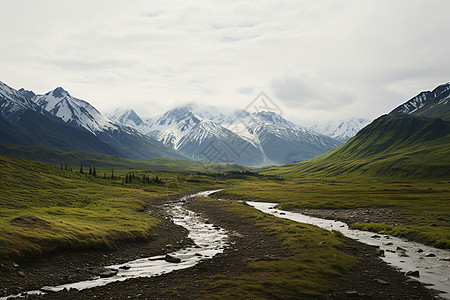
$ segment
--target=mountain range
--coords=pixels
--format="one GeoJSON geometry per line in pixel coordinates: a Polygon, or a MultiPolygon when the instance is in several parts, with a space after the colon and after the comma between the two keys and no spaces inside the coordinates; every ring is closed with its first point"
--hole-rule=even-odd
{"type": "Polygon", "coordinates": [[[249,112],[241,109],[230,114],[224,114],[215,107],[191,103],[170,110],[160,116],[143,121],[133,110],[115,111],[111,118],[121,123],[130,125],[144,134],[194,159],[205,161],[228,162],[256,166],[272,164],[282,164],[309,159],[326,152],[342,144],[342,142],[291,122],[274,112],[269,111],[249,112]]]}
{"type": "MultiPolygon", "coordinates": [[[[132,109],[123,110],[118,109],[112,114],[108,116],[102,114],[86,101],[74,97],[67,91],[60,87],[42,95],[23,89],[15,90],[0,81],[0,143],[50,147],[72,152],[83,152],[111,154],[133,159],[145,159],[163,157],[210,162],[230,162],[252,166],[277,165],[291,163],[310,159],[336,148],[355,135],[369,121],[362,119],[353,119],[308,127],[296,125],[273,111],[253,111],[237,110],[227,115],[213,106],[198,105],[193,103],[174,108],[159,116],[143,119],[132,109]]],[[[439,92],[448,94],[448,89],[430,92],[437,95],[425,95],[433,102],[439,92]]]]}
{"type": "Polygon", "coordinates": [[[330,121],[326,123],[322,123],[314,124],[310,129],[343,142],[347,141],[354,136],[363,128],[371,122],[367,119],[361,118],[352,118],[348,120],[330,121]]]}
{"type": "Polygon", "coordinates": [[[389,114],[381,116],[362,129],[351,139],[342,146],[335,149],[320,157],[301,163],[297,163],[276,167],[266,168],[264,173],[298,177],[306,175],[323,177],[330,176],[344,176],[395,177],[448,178],[450,174],[450,112],[449,108],[450,82],[439,86],[432,91],[422,92],[393,110],[389,114]]]}
{"type": "Polygon", "coordinates": [[[43,95],[38,95],[24,89],[16,90],[0,82],[0,143],[5,143],[23,145],[33,145],[57,148],[67,151],[88,152],[94,153],[113,154],[133,159],[143,159],[159,157],[167,157],[181,159],[187,159],[185,156],[144,135],[132,127],[125,126],[106,117],[99,112],[87,102],[76,98],[60,87],[43,95]]]}

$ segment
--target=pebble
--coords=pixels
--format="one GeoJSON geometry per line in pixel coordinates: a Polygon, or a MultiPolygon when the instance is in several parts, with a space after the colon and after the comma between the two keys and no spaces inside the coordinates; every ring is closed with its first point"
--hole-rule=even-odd
{"type": "Polygon", "coordinates": [[[389,285],[389,283],[381,279],[374,279],[375,282],[385,285],[389,285]]]}
{"type": "Polygon", "coordinates": [[[417,270],[415,271],[410,271],[406,272],[406,276],[420,277],[419,271],[417,270]]]}

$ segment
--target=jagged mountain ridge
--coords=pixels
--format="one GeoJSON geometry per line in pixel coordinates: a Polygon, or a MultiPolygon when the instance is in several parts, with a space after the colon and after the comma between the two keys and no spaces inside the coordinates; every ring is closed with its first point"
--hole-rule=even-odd
{"type": "Polygon", "coordinates": [[[390,177],[449,178],[450,158],[450,123],[449,98],[450,84],[439,85],[433,92],[423,92],[394,109],[390,114],[384,115],[376,119],[357,133],[355,137],[351,139],[343,145],[314,160],[276,167],[266,168],[265,173],[296,177],[304,175],[313,176],[349,176],[390,177]]]}
{"type": "Polygon", "coordinates": [[[334,121],[330,121],[326,123],[322,124],[315,124],[309,128],[312,130],[338,140],[344,142],[355,136],[360,130],[370,123],[370,121],[366,119],[360,118],[353,118],[346,120],[334,121]]]}
{"type": "Polygon", "coordinates": [[[182,159],[186,159],[187,157],[169,148],[163,144],[146,136],[132,127],[123,125],[106,117],[86,101],[73,97],[66,91],[60,87],[43,95],[38,95],[24,89],[16,90],[0,82],[0,116],[2,116],[2,136],[0,143],[15,143],[23,145],[35,145],[59,148],[66,151],[75,151],[114,154],[133,159],[143,159],[161,157],[166,157],[182,159]]]}
{"type": "Polygon", "coordinates": [[[438,86],[432,91],[424,91],[420,93],[406,102],[396,108],[389,113],[392,114],[400,114],[402,113],[431,118],[442,118],[446,120],[450,120],[450,106],[449,102],[450,98],[450,83],[446,83],[438,86]]]}
{"type": "MultiPolygon", "coordinates": [[[[191,103],[168,111],[156,119],[156,121],[148,125],[150,129],[144,133],[153,138],[196,159],[211,161],[227,161],[250,165],[261,165],[289,163],[295,161],[308,159],[324,153],[340,145],[340,142],[290,122],[274,112],[263,111],[251,113],[240,109],[228,115],[222,113],[216,108],[212,106],[204,106],[191,103]],[[213,150],[217,154],[213,156],[205,150],[213,150]]],[[[123,115],[114,118],[127,122],[123,115]]]]}

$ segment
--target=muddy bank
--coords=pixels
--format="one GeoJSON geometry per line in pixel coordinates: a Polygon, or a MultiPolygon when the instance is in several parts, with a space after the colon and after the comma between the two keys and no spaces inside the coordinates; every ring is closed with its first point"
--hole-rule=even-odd
{"type": "MultiPolygon", "coordinates": [[[[253,273],[251,269],[247,267],[246,262],[272,256],[290,256],[289,252],[282,247],[281,241],[273,235],[269,235],[256,228],[251,221],[240,217],[236,214],[223,211],[216,202],[205,202],[192,199],[188,201],[187,208],[203,215],[211,222],[230,232],[230,246],[222,253],[210,260],[206,260],[191,268],[174,272],[156,277],[132,279],[82,291],[69,291],[30,297],[34,299],[194,299],[213,296],[215,291],[208,286],[204,280],[211,282],[218,276],[232,276],[253,273]]],[[[434,299],[434,293],[416,282],[411,280],[379,259],[375,248],[348,239],[342,250],[361,259],[351,271],[339,275],[332,279],[330,291],[319,297],[298,297],[304,299],[434,299]]],[[[118,262],[122,262],[139,257],[166,253],[171,245],[186,243],[186,232],[167,222],[166,227],[155,233],[152,243],[130,245],[126,248],[113,251],[100,251],[96,253],[74,253],[69,256],[63,255],[32,263],[27,271],[37,275],[23,277],[19,275],[18,279],[10,281],[10,285],[3,287],[5,283],[1,281],[2,288],[13,289],[14,284],[24,287],[23,282],[35,288],[45,285],[58,283],[62,276],[76,276],[92,276],[93,268],[118,262]]],[[[167,198],[160,200],[153,208],[154,213],[164,217],[164,212],[159,210],[167,198]]],[[[0,280],[9,277],[1,275],[0,280]]],[[[27,268],[21,264],[18,268],[27,268]]]]}
{"type": "Polygon", "coordinates": [[[38,257],[30,257],[5,261],[0,261],[0,297],[18,293],[25,290],[35,290],[47,285],[54,286],[70,282],[75,282],[90,279],[105,271],[104,266],[119,264],[144,257],[164,254],[191,245],[191,240],[186,237],[188,233],[183,227],[175,225],[169,220],[163,205],[168,201],[172,201],[179,198],[188,193],[178,195],[166,196],[148,200],[148,205],[145,211],[151,215],[162,220],[164,225],[153,231],[149,240],[136,242],[117,242],[117,249],[105,248],[93,250],[63,251],[59,253],[53,253],[38,257]]]}
{"type": "Polygon", "coordinates": [[[383,208],[366,208],[344,209],[303,209],[297,208],[289,210],[293,212],[298,212],[310,216],[332,220],[338,220],[344,222],[348,224],[357,223],[382,223],[390,225],[401,225],[403,224],[392,222],[388,216],[395,212],[393,209],[383,208]]]}
{"type": "MultiPolygon", "coordinates": [[[[261,258],[273,256],[287,256],[291,254],[283,248],[279,239],[258,230],[250,220],[244,219],[233,213],[223,211],[216,203],[190,200],[186,207],[207,217],[212,223],[224,228],[230,232],[230,247],[210,261],[206,260],[191,268],[174,272],[157,277],[133,279],[83,291],[69,291],[35,297],[39,299],[128,299],[195,299],[213,296],[215,292],[204,281],[214,282],[215,276],[232,276],[244,274],[251,274],[252,270],[246,266],[246,262],[261,258]]],[[[359,257],[360,261],[351,271],[342,274],[331,280],[332,290],[319,297],[298,297],[304,299],[435,299],[433,292],[406,277],[379,259],[375,248],[348,239],[342,250],[352,255],[359,257]]]]}

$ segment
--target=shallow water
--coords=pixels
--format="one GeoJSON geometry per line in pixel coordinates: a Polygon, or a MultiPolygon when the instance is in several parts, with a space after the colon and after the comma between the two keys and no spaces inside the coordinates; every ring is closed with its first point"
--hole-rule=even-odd
{"type": "MultiPolygon", "coordinates": [[[[159,256],[149,257],[127,262],[122,264],[107,266],[106,269],[118,270],[117,275],[107,278],[101,278],[99,277],[89,280],[55,286],[46,286],[45,289],[55,292],[72,289],[81,290],[105,285],[114,282],[123,281],[132,278],[157,276],[177,270],[192,267],[202,260],[209,259],[217,254],[222,253],[227,245],[228,238],[227,231],[212,224],[207,224],[203,218],[197,214],[184,208],[183,204],[187,199],[198,196],[206,196],[216,191],[208,191],[195,194],[184,197],[176,202],[166,204],[165,208],[175,224],[185,227],[189,232],[188,237],[193,240],[194,246],[188,247],[168,254],[174,257],[182,259],[180,263],[172,263],[164,261],[164,256],[159,256]],[[125,266],[130,269],[125,270],[119,268],[125,266]]],[[[28,294],[46,294],[39,290],[25,292],[28,294]]],[[[5,297],[0,297],[2,300],[11,297],[19,297],[24,295],[12,295],[5,297]]]]}
{"type": "Polygon", "coordinates": [[[450,299],[450,251],[439,249],[415,242],[405,240],[401,238],[364,231],[349,229],[346,223],[338,221],[324,219],[307,216],[303,214],[279,210],[274,208],[278,203],[252,202],[246,202],[250,205],[264,212],[275,216],[313,225],[326,229],[339,231],[343,234],[348,237],[366,244],[378,246],[385,251],[385,257],[380,257],[389,264],[405,272],[419,270],[420,278],[410,277],[426,284],[430,288],[437,290],[441,292],[440,296],[446,298],[450,299]],[[428,257],[426,256],[434,253],[435,257],[428,257]],[[379,235],[379,239],[374,237],[379,235]],[[423,251],[418,253],[419,249],[423,251]]]}

